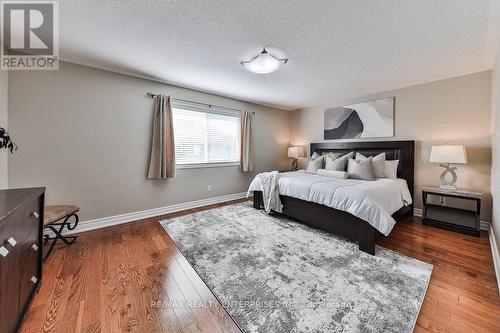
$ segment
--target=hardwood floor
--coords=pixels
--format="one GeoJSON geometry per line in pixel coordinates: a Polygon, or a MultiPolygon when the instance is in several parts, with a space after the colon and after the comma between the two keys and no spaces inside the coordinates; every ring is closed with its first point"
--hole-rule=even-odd
{"type": "Polygon", "coordinates": [[[432,276],[420,314],[415,328],[415,332],[429,331],[434,332],[500,332],[500,297],[495,275],[491,250],[487,233],[482,231],[480,238],[460,234],[422,225],[419,218],[411,217],[397,224],[390,236],[380,240],[377,244],[398,252],[434,265],[432,276]]]}
{"type": "MultiPolygon", "coordinates": [[[[118,332],[122,331],[143,332],[240,332],[237,326],[179,251],[157,221],[168,218],[224,205],[220,204],[80,234],[79,239],[71,246],[61,245],[45,263],[43,283],[33,302],[20,332],[118,332]],[[168,302],[177,306],[169,307],[168,302]]],[[[496,283],[488,238],[486,232],[479,238],[454,233],[434,228],[422,226],[418,218],[408,218],[396,225],[390,236],[379,241],[380,245],[401,253],[433,264],[434,268],[429,288],[415,328],[416,332],[426,331],[439,332],[500,332],[500,298],[496,283]]]]}

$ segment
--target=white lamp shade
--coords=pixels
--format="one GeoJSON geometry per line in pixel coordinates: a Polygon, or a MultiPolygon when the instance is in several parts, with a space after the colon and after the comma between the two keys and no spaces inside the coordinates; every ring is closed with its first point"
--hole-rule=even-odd
{"type": "Polygon", "coordinates": [[[288,157],[291,158],[297,159],[303,157],[304,157],[304,151],[303,147],[289,147],[288,150],[288,157]]]}
{"type": "Polygon", "coordinates": [[[466,153],[465,146],[461,145],[445,145],[441,146],[432,146],[430,157],[430,163],[446,163],[459,164],[463,164],[467,163],[467,158],[466,153]]]}

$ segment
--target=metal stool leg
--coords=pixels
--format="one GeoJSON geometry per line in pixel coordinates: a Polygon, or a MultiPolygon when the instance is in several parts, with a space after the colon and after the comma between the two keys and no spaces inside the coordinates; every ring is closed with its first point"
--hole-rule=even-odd
{"type": "Polygon", "coordinates": [[[79,219],[77,214],[73,214],[66,217],[62,223],[54,223],[44,226],[44,228],[47,228],[53,231],[57,235],[54,237],[49,237],[48,235],[44,235],[44,243],[48,243],[49,240],[53,240],[48,251],[43,259],[44,263],[48,258],[53,250],[55,246],[57,241],[60,239],[65,243],[69,245],[74,243],[78,236],[63,236],[62,233],[65,226],[69,230],[74,230],[78,224],[79,219]],[[73,226],[68,221],[71,217],[75,217],[75,222],[73,226]],[[55,225],[60,225],[60,228],[58,229],[55,228],[55,225]]]}

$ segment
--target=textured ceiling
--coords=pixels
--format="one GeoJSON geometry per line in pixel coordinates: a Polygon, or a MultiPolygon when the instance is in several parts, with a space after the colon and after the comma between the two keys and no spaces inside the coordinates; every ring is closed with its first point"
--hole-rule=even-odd
{"type": "Polygon", "coordinates": [[[323,104],[333,101],[484,70],[492,68],[499,37],[497,7],[498,0],[343,0],[331,1],[313,0],[234,0],[230,1],[212,0],[169,1],[135,0],[60,0],[60,35],[61,59],[68,61],[151,78],[182,86],[254,102],[291,109],[323,104]],[[243,69],[239,62],[250,58],[261,51],[262,46],[273,46],[285,51],[290,61],[276,72],[264,75],[253,74],[243,69]]]}

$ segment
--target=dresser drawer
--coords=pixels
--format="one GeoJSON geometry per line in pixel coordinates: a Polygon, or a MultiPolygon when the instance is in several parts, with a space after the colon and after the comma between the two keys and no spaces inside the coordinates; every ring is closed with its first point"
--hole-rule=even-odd
{"type": "MultiPolygon", "coordinates": [[[[19,273],[18,269],[20,258],[18,248],[20,244],[16,244],[14,247],[6,246],[8,253],[4,252],[5,256],[0,255],[0,332],[14,332],[16,327],[17,320],[19,316],[19,299],[18,295],[19,291],[19,273]]],[[[6,229],[11,225],[4,224],[0,224],[0,236],[5,232],[9,235],[12,235],[12,231],[6,229]]]]}
{"type": "Polygon", "coordinates": [[[39,230],[41,221],[40,204],[39,198],[32,201],[23,209],[17,211],[6,218],[1,222],[2,232],[0,232],[0,246],[3,246],[9,249],[17,247],[19,245],[27,239],[28,235],[34,231],[39,230]]]}
{"type": "MultiPolygon", "coordinates": [[[[22,249],[21,249],[23,241],[27,238],[29,231],[23,230],[24,226],[20,222],[23,215],[21,210],[12,214],[0,222],[0,260],[0,264],[2,267],[3,278],[10,274],[9,280],[13,279],[12,270],[5,267],[12,266],[12,261],[14,257],[21,258],[22,249]],[[10,264],[6,266],[5,262],[8,260],[10,264]]],[[[14,270],[18,270],[17,266],[17,262],[14,266],[14,270]]],[[[15,278],[18,279],[18,273],[15,278]]]]}
{"type": "Polygon", "coordinates": [[[33,293],[40,284],[42,269],[42,260],[41,253],[42,242],[41,237],[43,217],[44,188],[0,190],[0,216],[4,216],[0,220],[0,247],[2,246],[0,254],[0,333],[9,332],[15,332],[20,326],[32,298],[33,293]]]}
{"type": "Polygon", "coordinates": [[[21,223],[23,224],[21,228],[25,234],[24,241],[31,232],[35,230],[39,230],[42,223],[43,225],[43,220],[41,202],[41,198],[36,198],[38,199],[33,200],[26,205],[23,211],[23,217],[21,223]]]}
{"type": "Polygon", "coordinates": [[[20,263],[20,275],[19,279],[20,283],[20,303],[19,301],[20,312],[22,312],[27,304],[40,278],[40,253],[42,250],[39,240],[39,234],[38,229],[29,234],[27,238],[20,247],[20,250],[23,255],[22,260],[20,263]]]}
{"type": "Polygon", "coordinates": [[[15,249],[20,245],[19,240],[20,242],[19,232],[17,228],[16,220],[20,214],[13,214],[0,222],[0,258],[5,258],[12,254],[15,249]]]}
{"type": "Polygon", "coordinates": [[[16,254],[12,253],[9,257],[0,257],[0,291],[1,289],[0,306],[1,317],[0,324],[0,332],[14,332],[20,312],[19,309],[19,299],[18,295],[19,291],[18,270],[17,263],[18,265],[18,259],[16,254]]]}

